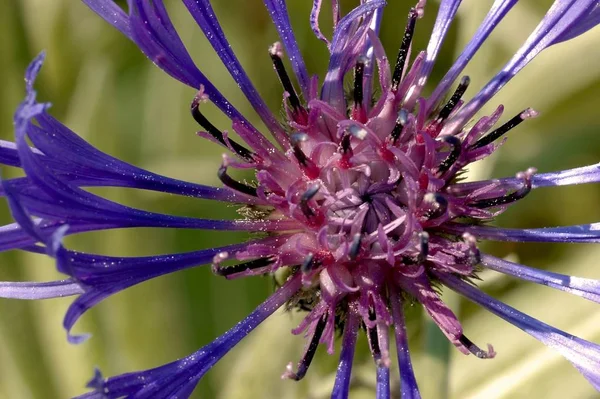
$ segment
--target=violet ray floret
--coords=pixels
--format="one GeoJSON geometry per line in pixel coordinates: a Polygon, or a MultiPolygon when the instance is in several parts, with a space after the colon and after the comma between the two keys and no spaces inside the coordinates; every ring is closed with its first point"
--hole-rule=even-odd
{"type": "Polygon", "coordinates": [[[188,398],[204,374],[233,347],[278,308],[305,313],[294,333],[306,335],[305,351],[295,367],[290,361],[281,377],[300,381],[307,374],[321,343],[333,355],[336,335],[342,335],[339,363],[331,397],[348,399],[358,332],[364,331],[376,368],[376,398],[391,398],[390,326],[395,336],[401,393],[402,398],[420,399],[409,351],[404,307],[407,302],[419,304],[460,352],[483,359],[494,358],[494,348],[483,349],[466,336],[459,319],[440,297],[439,286],[448,286],[559,351],[599,390],[600,347],[546,325],[488,297],[473,285],[482,267],[600,302],[600,282],[533,269],[480,253],[479,240],[600,243],[600,223],[533,229],[506,229],[485,224],[540,187],[600,182],[600,164],[542,174],[531,168],[512,177],[463,183],[459,180],[468,166],[493,154],[499,146],[496,141],[537,113],[530,107],[498,127],[504,107],[500,104],[491,115],[471,119],[520,70],[545,48],[585,33],[600,22],[597,0],[558,0],[509,63],[480,90],[474,92],[468,76],[455,83],[468,61],[517,1],[496,0],[474,36],[428,98],[423,91],[461,1],[442,0],[427,49],[411,57],[415,29],[427,6],[420,0],[410,11],[392,70],[378,35],[386,3],[382,0],[366,0],[343,16],[338,1],[332,1],[333,36],[326,39],[318,21],[323,1],[314,0],[309,20],[312,31],[326,44],[331,56],[320,87],[318,76],[310,76],[296,40],[284,0],[263,0],[279,36],[268,52],[282,90],[283,116],[280,122],[259,95],[228,42],[208,0],[183,0],[185,5],[268,130],[274,145],[234,107],[199,70],[182,42],[162,0],[129,0],[127,13],[112,0],[83,0],[91,9],[133,41],[150,60],[175,79],[193,88],[190,113],[203,130],[197,135],[220,144],[228,153],[215,169],[223,187],[209,187],[168,178],[130,165],[97,150],[47,113],[50,104],[37,102],[33,85],[45,57],[40,54],[26,70],[26,97],[14,113],[15,143],[0,141],[0,163],[23,169],[24,177],[2,180],[0,194],[6,198],[15,223],[0,227],[0,250],[19,249],[51,256],[65,279],[47,282],[0,282],[0,297],[26,299],[76,296],[63,321],[70,342],[79,343],[87,337],[70,333],[75,323],[85,312],[107,297],[144,281],[197,265],[211,264],[214,274],[228,279],[272,274],[278,288],[263,304],[229,331],[191,355],[157,368],[105,378],[97,371],[81,399],[156,398],[188,398]],[[130,258],[81,253],[64,247],[64,235],[127,227],[204,229],[261,233],[256,240],[184,253],[130,258]],[[128,187],[239,204],[242,218],[233,220],[197,219],[144,211],[112,202],[83,188],[105,186],[128,187]],[[227,130],[213,125],[200,110],[202,101],[211,101],[228,117],[241,142],[230,139],[227,130]],[[255,170],[255,182],[239,182],[227,172],[231,169],[255,170]],[[345,92],[344,80],[352,81],[350,94],[345,92]],[[456,90],[443,102],[453,84],[456,90]]]}

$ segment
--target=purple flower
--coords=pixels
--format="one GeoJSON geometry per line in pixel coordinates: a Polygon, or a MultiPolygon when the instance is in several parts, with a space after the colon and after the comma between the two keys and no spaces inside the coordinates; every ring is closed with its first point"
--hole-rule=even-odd
{"type": "Polygon", "coordinates": [[[484,359],[495,356],[492,346],[483,349],[467,338],[458,319],[441,299],[435,286],[445,285],[559,351],[600,391],[600,347],[551,327],[489,297],[472,284],[480,266],[600,302],[600,282],[538,270],[480,253],[477,240],[556,242],[600,242],[600,223],[540,229],[502,229],[485,224],[539,187],[600,182],[600,164],[538,175],[533,168],[517,173],[515,177],[463,183],[458,178],[465,167],[492,154],[501,144],[505,133],[538,114],[531,108],[506,118],[501,104],[492,114],[473,121],[476,112],[543,49],[582,34],[600,22],[598,0],[556,0],[534,32],[501,71],[474,95],[465,96],[471,79],[460,76],[466,64],[517,0],[496,0],[471,41],[429,96],[423,90],[461,1],[442,0],[427,50],[413,54],[411,44],[415,26],[426,9],[424,0],[411,9],[395,62],[391,66],[377,35],[385,5],[384,0],[365,0],[345,16],[333,0],[334,35],[327,39],[319,27],[320,0],[314,0],[309,24],[331,53],[323,82],[308,73],[293,34],[284,0],[264,0],[281,39],[268,48],[275,72],[283,86],[284,119],[279,121],[262,100],[230,48],[208,0],[182,0],[272,135],[272,142],[244,118],[196,67],[178,36],[161,1],[128,0],[128,14],[111,0],[83,0],[88,6],[135,43],[160,69],[198,92],[191,103],[191,114],[203,130],[197,134],[224,147],[223,163],[215,169],[224,187],[209,187],[160,176],[120,161],[92,147],[47,112],[49,104],[37,102],[33,85],[45,55],[36,57],[26,72],[26,98],[15,113],[15,143],[0,142],[0,163],[22,168],[26,176],[2,181],[2,190],[16,223],[0,227],[0,248],[45,253],[56,259],[57,269],[69,277],[58,282],[0,282],[0,297],[38,299],[77,295],[64,320],[70,342],[80,342],[86,337],[70,335],[71,328],[82,314],[104,298],[146,280],[196,265],[211,264],[215,274],[229,279],[282,272],[287,278],[273,295],[229,331],[195,353],[160,367],[103,379],[99,371],[88,385],[92,390],[80,398],[187,398],[206,372],[253,329],[280,307],[306,311],[305,318],[293,333],[307,336],[303,357],[283,370],[283,378],[302,380],[320,343],[333,355],[336,330],[342,334],[340,360],[332,398],[347,398],[356,341],[360,330],[365,331],[377,370],[377,398],[390,398],[390,326],[394,328],[403,398],[419,398],[408,347],[403,307],[407,301],[417,301],[459,351],[484,359]],[[260,238],[224,247],[150,257],[112,257],[72,251],[61,244],[65,234],[130,227],[183,228],[258,232],[260,238]],[[100,186],[128,187],[233,203],[245,207],[244,220],[212,220],[171,216],[124,206],[93,194],[83,188],[100,186]],[[205,117],[201,107],[209,100],[231,119],[231,127],[244,142],[238,143],[205,117]],[[255,170],[256,181],[248,185],[230,177],[229,168],[255,170]],[[348,94],[343,85],[348,75],[354,84],[348,94]],[[288,58],[296,85],[283,63],[288,58]]]}

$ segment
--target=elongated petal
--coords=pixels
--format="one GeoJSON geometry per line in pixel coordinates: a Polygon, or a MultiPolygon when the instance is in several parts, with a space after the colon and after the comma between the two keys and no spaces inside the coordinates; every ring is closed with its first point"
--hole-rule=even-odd
{"type": "Polygon", "coordinates": [[[333,399],[347,399],[349,394],[350,381],[357,337],[360,320],[359,312],[354,306],[356,305],[350,305],[344,331],[341,353],[334,386],[331,397],[333,399]]]}
{"type": "Polygon", "coordinates": [[[493,270],[539,284],[544,285],[576,295],[598,303],[600,303],[600,281],[596,280],[565,275],[537,269],[511,262],[488,255],[482,255],[481,259],[482,265],[493,270]]]}
{"type": "MultiPolygon", "coordinates": [[[[233,52],[220,26],[209,1],[207,0],[183,0],[186,6],[206,36],[227,69],[258,114],[274,136],[278,143],[286,148],[289,148],[289,139],[280,124],[259,94],[233,52]]],[[[261,136],[261,146],[266,149],[272,148],[272,144],[261,136]]]]}
{"type": "Polygon", "coordinates": [[[35,300],[55,298],[70,296],[84,293],[84,290],[72,279],[45,282],[0,282],[0,297],[4,298],[28,300],[35,300]]]}
{"type": "MultiPolygon", "coordinates": [[[[47,164],[42,161],[42,157],[31,149],[26,139],[27,133],[33,125],[32,120],[44,112],[48,105],[36,103],[33,84],[43,60],[43,53],[32,62],[26,73],[26,81],[27,89],[26,98],[18,108],[14,117],[16,146],[21,165],[27,175],[27,179],[18,179],[3,181],[2,185],[6,195],[12,197],[8,200],[14,210],[16,201],[26,209],[27,213],[50,219],[59,219],[71,223],[92,223],[128,226],[181,227],[218,229],[222,227],[238,230],[240,221],[215,221],[178,217],[143,211],[121,205],[85,191],[63,179],[47,164]]],[[[79,140],[75,140],[73,134],[69,137],[77,148],[88,148],[79,140]]],[[[90,153],[90,162],[105,159],[96,153],[90,153]]],[[[50,146],[50,142],[37,137],[39,144],[50,146]]],[[[40,117],[41,124],[50,124],[53,120],[40,117]]],[[[27,230],[27,225],[24,220],[17,220],[23,228],[27,230]]],[[[19,216],[19,212],[13,212],[15,217],[19,216]]]]}
{"type": "MultiPolygon", "coordinates": [[[[293,296],[301,286],[300,276],[298,274],[287,282],[262,304],[257,307],[251,314],[217,339],[189,356],[163,366],[144,371],[129,373],[93,382],[98,393],[103,393],[103,398],[114,399],[124,397],[134,397],[138,399],[147,399],[170,398],[174,397],[183,398],[190,394],[197,383],[209,369],[213,366],[242,339],[293,296]]],[[[95,398],[94,394],[84,394],[76,399],[95,398]]]]}
{"type": "Polygon", "coordinates": [[[305,99],[309,99],[310,80],[306,66],[294,34],[289,18],[285,0],[264,0],[264,3],[269,13],[282,41],[292,66],[292,68],[300,86],[305,99]]]}
{"type": "Polygon", "coordinates": [[[398,358],[398,363],[400,372],[401,392],[402,399],[419,399],[421,398],[412,365],[408,344],[408,339],[403,308],[404,304],[397,287],[392,286],[390,303],[391,302],[395,333],[398,358]]]}
{"type": "Polygon", "coordinates": [[[39,126],[28,124],[27,135],[31,141],[43,155],[38,157],[54,171],[79,185],[112,186],[130,187],[222,201],[238,201],[242,199],[230,190],[186,182],[162,176],[131,165],[100,151],[92,146],[53,117],[44,112],[34,117],[39,126]]]}
{"type": "Polygon", "coordinates": [[[436,20],[426,51],[426,56],[423,67],[420,73],[419,86],[423,87],[433,67],[445,38],[462,0],[442,0],[440,4],[438,13],[436,20]]]}
{"type": "Polygon", "coordinates": [[[126,13],[112,0],[82,0],[85,4],[105,20],[120,31],[127,37],[132,40],[130,22],[126,13]]]}
{"type": "MultiPolygon", "coordinates": [[[[219,109],[231,119],[241,121],[258,135],[260,134],[243,116],[216,88],[195,65],[184,46],[168,16],[165,8],[161,0],[150,1],[140,0],[128,0],[130,11],[128,24],[131,35],[125,35],[133,41],[148,58],[172,77],[197,90],[202,86],[206,95],[219,109]]],[[[100,6],[91,6],[105,3],[105,9],[116,10],[116,4],[111,0],[85,0],[92,10],[96,12],[108,22],[114,25],[110,12],[104,12],[100,6]]]]}
{"type": "MultiPolygon", "coordinates": [[[[20,137],[26,135],[37,148],[29,150],[45,165],[63,178],[81,185],[120,186],[146,189],[196,197],[228,201],[243,200],[229,190],[194,184],[164,177],[133,166],[99,151],[44,111],[51,105],[37,102],[33,86],[45,55],[41,53],[31,64],[26,76],[26,97],[16,112],[15,119],[16,135],[20,137]],[[37,125],[32,124],[33,119],[37,125]]],[[[4,141],[0,142],[0,162],[12,166],[22,167],[18,146],[14,143],[4,141]]]]}
{"type": "Polygon", "coordinates": [[[552,242],[575,243],[596,243],[600,242],[600,223],[593,223],[577,225],[549,228],[523,229],[513,229],[483,226],[472,226],[464,227],[457,224],[450,224],[444,225],[443,230],[449,232],[460,234],[467,232],[472,234],[479,239],[486,239],[500,241],[531,242],[552,242]]]}
{"type": "Polygon", "coordinates": [[[564,332],[548,325],[525,314],[487,295],[476,288],[453,276],[448,275],[440,276],[443,282],[452,289],[524,331],[559,353],[572,363],[595,388],[600,391],[600,346],[564,332]]]}
{"type": "Polygon", "coordinates": [[[497,25],[517,2],[517,0],[496,0],[480,26],[472,38],[458,57],[450,69],[442,79],[432,94],[428,99],[428,113],[432,111],[446,94],[452,84],[458,77],[486,39],[497,25]]]}
{"type": "Polygon", "coordinates": [[[452,134],[459,129],[493,96],[513,77],[544,49],[553,44],[553,42],[569,31],[588,15],[597,4],[597,0],[556,0],[544,18],[520,49],[498,74],[470,101],[453,117],[448,121],[441,134],[452,134]]]}
{"type": "Polygon", "coordinates": [[[243,250],[252,243],[245,243],[185,253],[143,257],[113,257],[75,252],[65,249],[60,242],[62,236],[60,232],[53,237],[54,242],[48,245],[53,247],[52,256],[56,257],[58,270],[72,277],[85,289],[85,293],[78,297],[68,309],[63,324],[68,333],[68,337],[71,342],[78,343],[85,339],[81,336],[74,336],[69,333],[78,319],[90,308],[109,296],[147,280],[195,266],[212,262],[214,256],[222,252],[234,252],[243,250]]]}
{"type": "MultiPolygon", "coordinates": [[[[532,177],[532,189],[536,188],[556,186],[562,186],[593,183],[600,183],[600,163],[592,165],[554,172],[537,174],[532,177]]],[[[503,188],[510,189],[510,188],[517,189],[522,186],[522,179],[512,177],[510,178],[503,178],[490,180],[462,183],[454,184],[451,188],[452,193],[459,194],[465,194],[481,188],[493,183],[497,183],[501,184],[503,188]]]]}
{"type": "Polygon", "coordinates": [[[595,7],[586,16],[582,18],[563,34],[556,38],[557,39],[552,43],[555,44],[570,40],[584,33],[600,24],[600,3],[597,3],[595,7]]]}

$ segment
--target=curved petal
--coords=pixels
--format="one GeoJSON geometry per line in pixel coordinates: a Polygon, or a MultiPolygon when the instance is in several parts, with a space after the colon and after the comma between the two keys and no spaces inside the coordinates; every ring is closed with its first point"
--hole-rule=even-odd
{"type": "Polygon", "coordinates": [[[600,223],[595,223],[549,228],[521,229],[513,229],[483,226],[468,226],[455,223],[450,225],[450,223],[441,227],[444,231],[457,234],[462,234],[465,232],[469,232],[479,239],[485,239],[499,241],[532,242],[552,242],[575,243],[596,243],[600,242],[600,223]]]}
{"type": "Polygon", "coordinates": [[[81,342],[86,338],[71,335],[70,331],[78,319],[90,308],[109,296],[147,280],[199,265],[210,263],[216,255],[225,252],[235,252],[243,250],[253,243],[249,242],[185,253],[143,257],[113,257],[94,254],[81,253],[65,249],[60,242],[62,238],[60,230],[53,238],[51,255],[55,257],[57,262],[57,269],[61,272],[69,275],[83,287],[85,292],[72,303],[65,316],[63,324],[68,334],[69,341],[75,343],[81,342]]]}
{"type": "Polygon", "coordinates": [[[106,379],[97,378],[89,386],[96,388],[96,392],[82,395],[75,399],[83,399],[96,398],[95,394],[102,394],[106,398],[134,397],[138,399],[185,397],[180,395],[190,394],[197,383],[209,369],[213,366],[230,350],[249,333],[290,299],[301,287],[300,275],[296,275],[287,282],[262,304],[257,307],[251,314],[217,339],[189,356],[168,364],[149,370],[124,374],[106,379]]]}
{"type": "Polygon", "coordinates": [[[539,284],[544,285],[582,297],[595,302],[600,303],[600,281],[596,280],[565,275],[537,269],[508,261],[488,255],[483,254],[481,257],[481,264],[490,269],[525,280],[539,284]]]}
{"type": "Polygon", "coordinates": [[[487,295],[471,285],[453,276],[438,274],[444,284],[474,302],[526,332],[544,344],[558,352],[573,364],[596,389],[600,391],[600,346],[559,330],[531,317],[487,295]]]}
{"type": "Polygon", "coordinates": [[[366,39],[366,34],[370,24],[371,19],[364,16],[371,15],[378,9],[382,8],[386,4],[384,0],[373,0],[360,5],[354,9],[340,20],[334,32],[330,48],[330,59],[322,90],[321,98],[339,112],[344,114],[346,106],[345,102],[343,82],[343,78],[349,66],[348,64],[358,53],[364,46],[356,48],[352,45],[354,40],[357,36],[362,36],[358,32],[360,27],[366,39]],[[355,24],[362,16],[364,19],[361,27],[355,24]]]}

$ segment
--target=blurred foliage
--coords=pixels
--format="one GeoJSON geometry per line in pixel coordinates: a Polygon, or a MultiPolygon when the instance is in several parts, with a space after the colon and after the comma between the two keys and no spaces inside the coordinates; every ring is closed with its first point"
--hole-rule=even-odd
{"type": "MultiPolygon", "coordinates": [[[[188,113],[189,103],[195,93],[155,68],[133,45],[79,2],[68,0],[6,0],[0,3],[0,137],[12,139],[12,113],[23,96],[23,71],[30,60],[43,48],[49,53],[37,85],[40,100],[53,102],[52,114],[101,150],[157,173],[204,184],[215,184],[221,149],[194,136],[197,127],[188,113]]],[[[0,301],[0,398],[66,398],[82,392],[96,365],[107,375],[153,367],[185,355],[207,343],[245,316],[272,291],[272,282],[264,277],[229,282],[212,276],[208,267],[198,267],[137,286],[109,299],[90,311],[75,328],[93,333],[93,338],[81,346],[68,345],[60,322],[71,299],[34,302],[0,301]]],[[[505,119],[531,105],[542,115],[516,128],[499,153],[472,170],[473,178],[509,176],[532,165],[545,172],[598,162],[600,155],[600,120],[598,116],[600,81],[599,29],[580,38],[551,48],[540,56],[495,98],[486,111],[502,103],[506,106],[505,119]]],[[[594,398],[593,390],[568,362],[517,329],[459,298],[450,298],[471,339],[481,344],[493,343],[498,354],[494,361],[483,361],[451,349],[448,362],[433,367],[420,308],[408,309],[410,339],[416,371],[425,399],[450,398],[594,398]],[[449,388],[443,375],[447,370],[449,388]]],[[[326,398],[333,382],[337,356],[319,355],[304,382],[295,383],[278,379],[288,361],[296,361],[305,341],[288,333],[299,320],[298,315],[280,314],[266,322],[207,375],[194,396],[208,398],[326,398]]],[[[230,2],[214,1],[214,8],[235,52],[272,109],[281,107],[281,90],[265,49],[278,37],[260,0],[230,2]]],[[[592,341],[600,342],[600,309],[587,301],[486,271],[482,273],[481,289],[548,323],[592,341]]],[[[187,251],[242,240],[245,235],[175,230],[163,231],[136,229],[87,234],[66,240],[72,248],[106,254],[130,256],[187,251]]],[[[539,227],[600,221],[600,186],[539,189],[496,221],[501,226],[539,227]]],[[[468,66],[473,88],[480,87],[505,63],[537,24],[550,0],[520,2],[468,66]]],[[[537,267],[582,277],[600,278],[597,262],[600,252],[598,246],[497,243],[485,243],[484,250],[537,267]]],[[[168,5],[180,34],[200,68],[238,108],[262,129],[260,122],[180,2],[169,1],[168,5]]],[[[236,209],[216,203],[122,189],[97,191],[114,200],[148,210],[200,217],[233,217],[236,209]]],[[[441,77],[487,12],[492,0],[465,0],[430,81],[434,83],[441,77]]],[[[327,49],[315,39],[307,22],[311,1],[288,1],[296,33],[310,72],[323,74],[327,61],[327,49]]],[[[20,252],[3,253],[0,280],[49,280],[58,276],[50,259],[20,252]]],[[[390,57],[397,50],[410,2],[388,1],[381,36],[390,57]]],[[[373,398],[375,373],[362,336],[353,379],[353,398],[373,398]]],[[[425,18],[419,22],[414,49],[425,48],[438,4],[431,0],[425,18]]],[[[217,127],[227,128],[227,119],[213,109],[207,114],[217,127]]],[[[13,176],[16,172],[5,167],[2,176],[13,176]]],[[[11,220],[5,207],[2,211],[3,222],[11,220]]],[[[347,10],[354,2],[342,3],[347,10]]],[[[324,11],[323,22],[331,17],[324,11]]]]}

